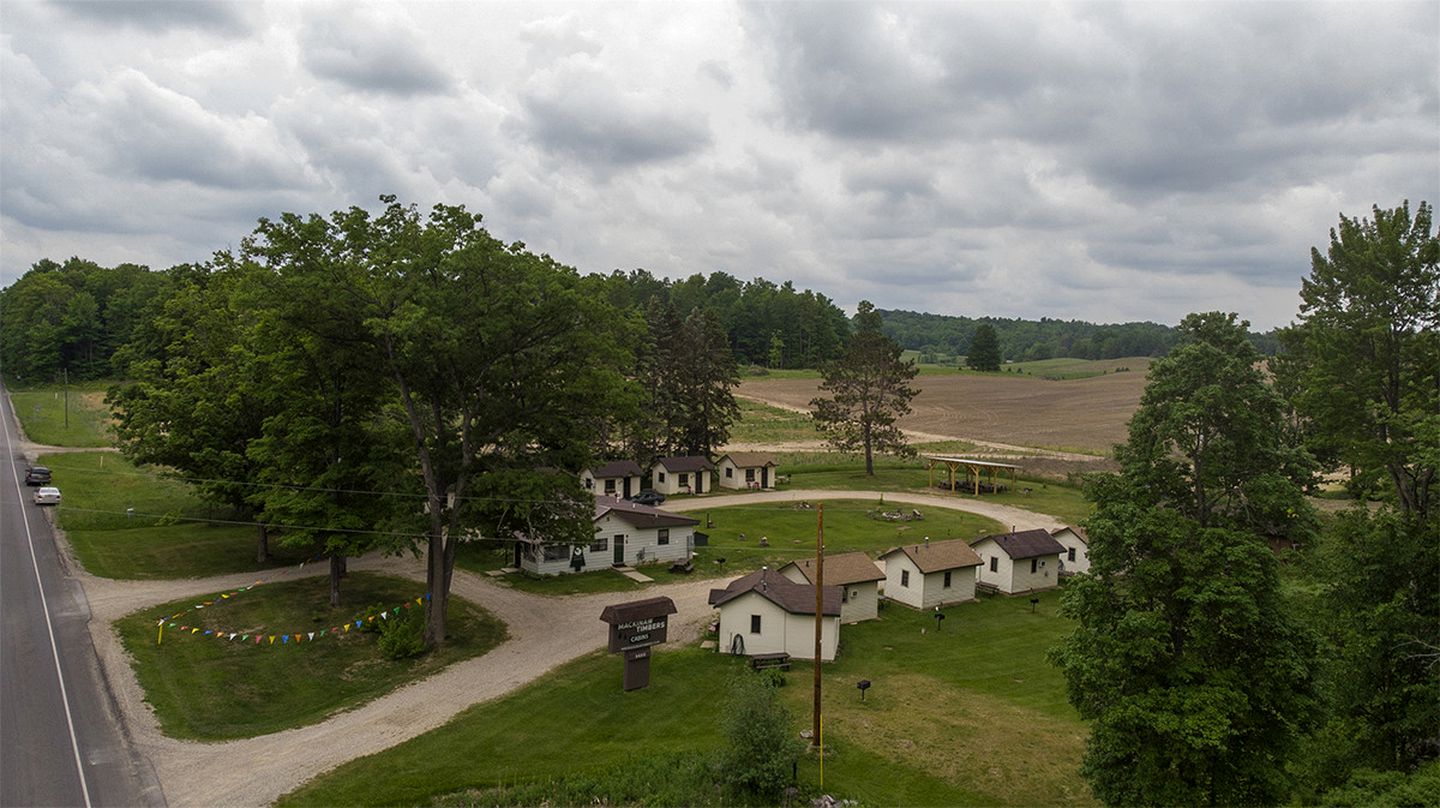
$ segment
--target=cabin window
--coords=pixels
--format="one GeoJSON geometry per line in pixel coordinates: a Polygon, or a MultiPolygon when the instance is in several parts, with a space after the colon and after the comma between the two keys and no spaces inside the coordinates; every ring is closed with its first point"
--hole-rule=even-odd
{"type": "Polygon", "coordinates": [[[598,538],[590,543],[589,550],[593,552],[602,552],[608,549],[608,538],[598,538]]]}
{"type": "Polygon", "coordinates": [[[1076,549],[1072,547],[1067,549],[1067,560],[1071,562],[1076,561],[1076,549]]]}
{"type": "Polygon", "coordinates": [[[606,494],[611,494],[615,493],[616,487],[616,482],[614,478],[605,479],[604,488],[606,494]]]}
{"type": "Polygon", "coordinates": [[[952,571],[945,571],[943,578],[943,588],[950,588],[952,581],[952,571]]]}
{"type": "Polygon", "coordinates": [[[584,479],[584,484],[587,490],[592,490],[594,486],[594,482],[593,478],[588,478],[588,477],[584,479]]]}
{"type": "Polygon", "coordinates": [[[755,478],[755,469],[746,469],[745,478],[747,482],[754,482],[755,478]]]}
{"type": "Polygon", "coordinates": [[[991,557],[989,560],[989,569],[992,573],[998,571],[998,557],[991,557]]]}
{"type": "Polygon", "coordinates": [[[679,475],[679,485],[682,487],[688,487],[690,483],[689,482],[689,473],[683,473],[679,475]]]}
{"type": "Polygon", "coordinates": [[[661,471],[656,471],[656,478],[657,482],[662,484],[666,482],[666,477],[665,472],[661,471]]]}
{"type": "Polygon", "coordinates": [[[1030,570],[1032,574],[1037,572],[1038,568],[1038,558],[1032,558],[1031,562],[1031,566],[1030,570]]]}
{"type": "Polygon", "coordinates": [[[733,478],[733,474],[734,468],[727,466],[724,471],[727,479],[733,478]]]}
{"type": "Polygon", "coordinates": [[[761,633],[761,615],[751,615],[750,628],[750,633],[755,634],[761,633]]]}
{"type": "Polygon", "coordinates": [[[555,561],[568,559],[570,555],[570,549],[568,545],[560,544],[545,544],[543,547],[543,561],[555,561]]]}
{"type": "Polygon", "coordinates": [[[908,588],[909,584],[909,570],[901,570],[901,586],[908,588]]]}
{"type": "Polygon", "coordinates": [[[658,545],[669,545],[669,529],[658,529],[658,545]]]}

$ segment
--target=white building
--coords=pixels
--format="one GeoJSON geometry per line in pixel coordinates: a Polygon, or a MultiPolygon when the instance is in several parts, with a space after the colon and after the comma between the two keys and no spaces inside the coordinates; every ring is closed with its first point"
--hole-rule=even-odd
{"type": "Polygon", "coordinates": [[[655,491],[668,496],[679,493],[692,494],[702,494],[710,491],[713,487],[710,476],[715,467],[707,458],[700,456],[686,456],[682,457],[669,457],[657,459],[652,469],[652,486],[655,491]]]}
{"type": "MultiPolygon", "coordinates": [[[[851,552],[832,556],[825,556],[823,564],[823,577],[825,586],[838,586],[842,589],[841,623],[851,623],[878,618],[879,581],[885,580],[885,573],[863,552],[851,552]]],[[[789,563],[779,569],[779,573],[795,583],[814,585],[815,569],[814,558],[789,563]]]]}
{"type": "Polygon", "coordinates": [[[980,582],[1008,594],[1052,588],[1058,585],[1059,561],[1065,550],[1045,529],[1033,529],[1014,533],[991,535],[972,541],[971,546],[982,560],[979,578],[980,582]]]}
{"type": "Polygon", "coordinates": [[[774,455],[766,453],[748,452],[731,452],[721,457],[716,464],[718,485],[725,488],[738,489],[770,490],[775,488],[778,465],[774,455]]]}
{"type": "Polygon", "coordinates": [[[899,547],[883,553],[879,560],[885,564],[885,598],[922,610],[975,599],[976,571],[982,561],[964,540],[933,542],[928,540],[919,544],[899,547]]]}
{"type": "MultiPolygon", "coordinates": [[[[724,589],[711,590],[708,603],[719,609],[718,650],[722,653],[752,656],[766,654],[786,653],[795,658],[814,659],[816,591],[814,586],[796,583],[774,571],[763,569],[735,580],[724,589]]],[[[822,605],[821,660],[833,661],[838,646],[841,605],[840,587],[822,586],[822,605]]]]}
{"type": "Polygon", "coordinates": [[[586,469],[581,472],[581,480],[587,491],[599,495],[628,498],[640,492],[643,471],[637,463],[628,459],[609,462],[592,469],[586,469]]]}
{"type": "Polygon", "coordinates": [[[1074,573],[1089,572],[1090,564],[1088,557],[1088,539],[1084,528],[1067,526],[1051,531],[1051,536],[1065,549],[1060,558],[1060,571],[1067,574],[1074,573]]]}
{"type": "Polygon", "coordinates": [[[685,561],[691,557],[697,520],[651,507],[609,497],[597,497],[595,502],[594,539],[588,544],[547,543],[542,539],[517,536],[514,562],[517,567],[534,574],[549,575],[596,570],[612,566],[685,561]]]}

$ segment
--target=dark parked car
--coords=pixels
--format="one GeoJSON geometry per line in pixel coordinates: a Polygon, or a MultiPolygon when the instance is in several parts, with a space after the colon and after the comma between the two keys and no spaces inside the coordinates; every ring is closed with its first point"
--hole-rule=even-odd
{"type": "Polygon", "coordinates": [[[49,485],[52,480],[52,474],[50,469],[42,466],[27,467],[24,483],[29,486],[42,486],[49,485]]]}
{"type": "Polygon", "coordinates": [[[667,499],[664,495],[652,489],[645,489],[638,494],[630,498],[633,503],[649,506],[655,506],[663,503],[667,499]]]}

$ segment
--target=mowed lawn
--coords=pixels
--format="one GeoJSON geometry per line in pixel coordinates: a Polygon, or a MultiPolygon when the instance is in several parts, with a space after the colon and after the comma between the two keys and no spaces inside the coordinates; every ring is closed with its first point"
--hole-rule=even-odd
{"type": "MultiPolygon", "coordinates": [[[[840,659],[823,667],[826,747],[824,792],[868,805],[1087,805],[1095,803],[1078,772],[1086,729],[1065,701],[1061,676],[1044,661],[1045,650],[1070,629],[1069,622],[1055,616],[1056,593],[1046,593],[1033,615],[1027,599],[995,598],[948,608],[943,631],[934,632],[932,616],[891,605],[878,620],[842,628],[840,659]],[[862,677],[873,682],[863,703],[855,684],[862,677]]],[[[634,769],[637,762],[660,764],[685,756],[715,756],[724,744],[719,727],[729,677],[751,674],[740,660],[692,647],[664,650],[653,657],[651,687],[627,694],[621,691],[622,662],[617,655],[593,654],[571,663],[506,698],[471,708],[443,727],[381,753],[350,762],[282,798],[280,805],[422,805],[446,794],[634,769]]],[[[783,691],[797,732],[810,726],[811,666],[796,662],[783,691]]],[[[819,791],[819,769],[814,757],[801,760],[799,774],[803,792],[819,791]]]]}
{"type": "Polygon", "coordinates": [[[256,564],[257,527],[235,523],[231,516],[195,498],[188,484],[136,467],[114,452],[72,452],[41,456],[39,463],[52,468],[54,484],[62,489],[62,503],[57,509],[57,518],[83,567],[96,576],[125,579],[175,579],[260,570],[305,560],[310,554],[305,549],[285,550],[272,538],[272,562],[256,564]]]}
{"type": "Polygon", "coordinates": [[[71,384],[67,392],[63,385],[45,385],[10,391],[12,405],[28,440],[44,445],[80,448],[96,448],[109,446],[112,442],[108,429],[110,422],[110,411],[104,403],[105,394],[110,382],[101,381],[71,384]]]}
{"type": "Polygon", "coordinates": [[[392,661],[378,653],[377,634],[352,630],[308,641],[309,632],[326,632],[349,621],[408,603],[416,610],[415,599],[423,595],[424,584],[395,577],[354,572],[342,581],[343,607],[330,609],[327,576],[257,586],[224,599],[222,593],[150,607],[114,623],[134,662],[134,669],[164,732],[172,737],[211,740],[255,736],[317,722],[339,711],[364,703],[457,661],[485,653],[505,639],[505,625],[479,607],[455,597],[450,598],[447,643],[438,651],[412,660],[392,661]],[[156,621],[162,617],[177,624],[160,635],[156,621]],[[292,641],[270,640],[274,635],[292,635],[292,641]],[[294,634],[308,635],[306,641],[293,641],[294,634]],[[207,601],[213,605],[199,610],[192,608],[207,601]],[[206,629],[226,636],[204,635],[206,629]],[[194,634],[180,627],[199,628],[194,634]]]}

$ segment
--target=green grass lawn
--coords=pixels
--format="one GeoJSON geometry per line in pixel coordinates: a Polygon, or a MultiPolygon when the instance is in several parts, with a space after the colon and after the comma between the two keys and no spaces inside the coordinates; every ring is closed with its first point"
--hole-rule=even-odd
{"type": "MultiPolygon", "coordinates": [[[[723,572],[730,574],[748,572],[766,564],[775,568],[798,559],[814,557],[818,509],[797,509],[792,503],[760,503],[692,512],[691,515],[702,520],[702,528],[709,536],[709,544],[696,550],[697,573],[719,575],[722,570],[716,559],[724,558],[723,572]],[[708,529],[703,526],[707,516],[715,525],[708,529]],[[769,547],[759,547],[761,537],[767,538],[769,547]]],[[[921,542],[927,536],[936,541],[952,538],[971,538],[1004,530],[1003,526],[991,519],[960,511],[922,508],[923,521],[891,522],[870,518],[870,512],[880,509],[879,501],[837,500],[824,504],[824,540],[828,553],[835,554],[859,550],[871,555],[899,545],[921,542]]],[[[911,512],[911,506],[890,506],[884,509],[911,512]]]]}
{"type": "MultiPolygon", "coordinates": [[[[891,605],[879,620],[843,627],[840,659],[824,667],[826,757],[824,792],[870,805],[1087,805],[1095,803],[1078,772],[1085,728],[1065,701],[1061,676],[1043,660],[1045,652],[1071,625],[1055,615],[1056,593],[1045,593],[1034,615],[1027,599],[994,598],[948,608],[943,632],[935,633],[932,616],[891,605]],[[862,677],[873,683],[863,704],[854,683],[862,677]]],[[[692,647],[655,654],[650,688],[626,694],[621,689],[622,662],[617,655],[591,654],[500,700],[469,709],[443,727],[378,754],[353,761],[314,780],[280,800],[280,805],[423,805],[457,792],[583,776],[603,779],[612,772],[633,770],[637,760],[655,765],[678,756],[713,757],[724,743],[718,727],[729,677],[750,674],[738,660],[692,647]]],[[[796,662],[784,691],[797,731],[810,726],[811,666],[796,662]]],[[[803,794],[819,790],[817,760],[807,757],[798,769],[803,794]]],[[[464,799],[445,799],[443,804],[467,804],[464,799]]]]}
{"type": "Polygon", "coordinates": [[[79,448],[96,448],[109,446],[113,443],[107,431],[111,415],[104,403],[105,392],[112,383],[107,380],[70,384],[67,394],[63,385],[49,385],[29,387],[21,390],[10,389],[11,402],[27,438],[31,441],[46,445],[79,448]]]}
{"type": "Polygon", "coordinates": [[[258,534],[255,526],[224,523],[229,516],[196,498],[187,484],[136,467],[117,454],[102,452],[69,452],[42,456],[38,462],[51,468],[64,497],[56,515],[83,567],[96,576],[126,579],[174,579],[259,570],[304,561],[310,554],[307,549],[284,550],[272,536],[272,562],[257,565],[255,557],[258,534]]]}
{"type": "Polygon", "coordinates": [[[485,611],[456,597],[450,600],[449,637],[441,650],[412,660],[391,661],[377,652],[377,634],[352,631],[312,642],[268,644],[269,634],[321,632],[346,622],[368,606],[393,606],[412,601],[423,592],[423,584],[395,577],[353,573],[341,583],[345,607],[330,609],[327,577],[261,585],[200,611],[191,607],[211,597],[167,603],[127,616],[114,624],[134,661],[134,668],[164,732],[172,737],[211,740],[256,736],[316,722],[336,712],[367,702],[406,682],[428,675],[454,662],[485,653],[506,638],[504,625],[485,611]],[[162,644],[157,645],[157,618],[184,611],[176,623],[210,630],[266,635],[265,643],[224,640],[167,628],[162,644]]]}

